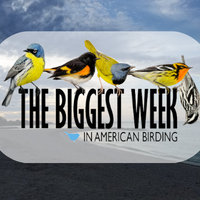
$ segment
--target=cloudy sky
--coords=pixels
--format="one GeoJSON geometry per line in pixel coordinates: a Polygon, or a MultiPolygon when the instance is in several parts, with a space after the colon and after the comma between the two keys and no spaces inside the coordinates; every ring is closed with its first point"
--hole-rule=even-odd
{"type": "Polygon", "coordinates": [[[1,21],[0,23],[1,31],[0,35],[1,41],[14,34],[23,31],[54,31],[111,31],[158,31],[177,31],[188,34],[198,40],[200,39],[199,29],[200,11],[199,13],[200,3],[198,0],[135,0],[136,1],[128,0],[126,2],[118,0],[107,1],[99,0],[53,0],[49,1],[45,0],[42,1],[38,0],[2,0],[0,4],[1,21]]]}
{"type": "MultiPolygon", "coordinates": [[[[28,45],[34,42],[40,43],[45,50],[46,67],[53,67],[62,64],[70,59],[74,58],[87,51],[84,45],[84,40],[89,39],[99,50],[120,62],[124,62],[139,68],[147,67],[157,64],[180,62],[181,60],[180,56],[184,54],[187,64],[194,67],[191,72],[198,88],[200,71],[199,67],[200,59],[200,28],[199,24],[200,20],[200,2],[197,0],[186,1],[182,0],[150,0],[130,1],[107,1],[94,0],[66,1],[62,0],[58,1],[43,1],[7,0],[0,3],[1,16],[0,27],[0,67],[2,72],[0,75],[0,98],[2,102],[6,92],[10,81],[3,82],[7,72],[28,45]]],[[[43,74],[39,80],[35,82],[40,88],[49,88],[49,94],[47,99],[47,103],[50,107],[48,119],[53,122],[54,108],[55,103],[51,100],[55,98],[55,88],[74,88],[69,83],[59,81],[47,80],[48,74],[43,74]]],[[[10,104],[7,108],[0,107],[0,116],[13,120],[21,118],[20,105],[20,97],[16,89],[10,104]]],[[[126,82],[121,86],[129,97],[123,97],[126,104],[126,98],[130,98],[130,88],[133,83],[136,89],[138,86],[144,88],[156,88],[156,86],[152,85],[145,81],[128,77],[126,82]]],[[[91,83],[94,88],[99,88],[99,83],[95,74],[91,81],[82,85],[86,90],[90,90],[91,83]]],[[[105,89],[114,87],[104,82],[105,89]]],[[[25,88],[34,88],[30,84],[25,88]]],[[[184,120],[184,111],[183,114],[180,120],[184,120]]],[[[124,107],[125,111],[131,107],[124,107]]],[[[177,108],[181,110],[180,104],[177,108]]]]}

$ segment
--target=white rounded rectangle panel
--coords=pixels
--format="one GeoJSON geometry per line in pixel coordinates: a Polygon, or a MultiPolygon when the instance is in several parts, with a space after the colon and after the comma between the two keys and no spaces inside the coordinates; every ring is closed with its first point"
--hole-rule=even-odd
{"type": "Polygon", "coordinates": [[[187,160],[200,151],[199,114],[200,95],[198,91],[200,83],[200,47],[199,43],[187,35],[177,32],[114,32],[21,32],[8,38],[0,44],[0,93],[2,104],[0,108],[0,150],[7,156],[16,161],[26,163],[175,163],[187,160]]]}

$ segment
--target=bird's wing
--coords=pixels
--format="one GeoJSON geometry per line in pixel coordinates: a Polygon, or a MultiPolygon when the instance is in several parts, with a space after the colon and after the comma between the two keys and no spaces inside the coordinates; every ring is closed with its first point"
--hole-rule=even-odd
{"type": "Polygon", "coordinates": [[[4,81],[8,80],[8,79],[13,77],[29,65],[33,65],[32,61],[24,55],[25,56],[20,57],[14,64],[12,68],[9,70],[7,75],[4,81]]]}
{"type": "Polygon", "coordinates": [[[106,76],[109,75],[111,75],[111,68],[113,64],[117,64],[118,62],[114,59],[104,54],[97,50],[96,49],[93,45],[89,40],[85,40],[85,45],[88,50],[92,53],[96,55],[97,58],[101,58],[100,59],[96,61],[96,66],[99,73],[99,71],[106,76]]]}
{"type": "Polygon", "coordinates": [[[48,72],[54,74],[49,78],[60,76],[68,75],[76,73],[84,69],[87,65],[83,62],[78,59],[74,59],[60,66],[49,69],[46,69],[43,71],[48,72]]]}

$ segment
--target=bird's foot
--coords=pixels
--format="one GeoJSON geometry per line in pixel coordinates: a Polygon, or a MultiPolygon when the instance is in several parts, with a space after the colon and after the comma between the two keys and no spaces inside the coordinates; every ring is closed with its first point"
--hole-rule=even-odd
{"type": "Polygon", "coordinates": [[[37,97],[38,96],[40,95],[40,90],[37,86],[35,92],[37,97]]]}
{"type": "Polygon", "coordinates": [[[160,94],[160,87],[158,85],[158,94],[160,94]]]}
{"type": "Polygon", "coordinates": [[[32,81],[31,83],[36,87],[35,94],[36,92],[36,96],[39,96],[40,94],[40,90],[32,81]]]}
{"type": "MultiPolygon", "coordinates": [[[[170,92],[170,88],[166,87],[167,92],[167,96],[170,92]]],[[[158,90],[158,94],[160,94],[160,90],[161,88],[159,86],[158,90]]]]}
{"type": "Polygon", "coordinates": [[[79,90],[81,90],[81,91],[84,96],[85,92],[85,89],[79,86],[79,87],[76,92],[79,90]]]}
{"type": "Polygon", "coordinates": [[[176,87],[171,88],[174,90],[179,91],[178,89],[180,86],[180,85],[176,87]]]}
{"type": "Polygon", "coordinates": [[[98,95],[102,94],[104,91],[103,87],[101,87],[98,91],[98,95]]]}
{"type": "Polygon", "coordinates": [[[171,88],[166,87],[167,92],[167,96],[169,94],[171,90],[169,89],[171,88]]]}
{"type": "Polygon", "coordinates": [[[77,89],[74,94],[76,94],[78,90],[82,90],[81,91],[84,96],[85,92],[85,89],[80,86],[73,83],[72,83],[76,88],[77,89]]]}
{"type": "Polygon", "coordinates": [[[19,92],[22,94],[25,94],[25,89],[24,88],[20,86],[19,92]]]}
{"type": "Polygon", "coordinates": [[[122,92],[122,90],[121,90],[116,86],[117,91],[117,95],[120,96],[122,92]]]}

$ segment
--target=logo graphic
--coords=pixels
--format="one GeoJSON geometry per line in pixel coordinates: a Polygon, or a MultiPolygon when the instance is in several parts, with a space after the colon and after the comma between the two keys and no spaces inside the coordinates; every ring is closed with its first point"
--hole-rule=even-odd
{"type": "Polygon", "coordinates": [[[72,140],[74,142],[77,140],[80,135],[77,133],[70,133],[64,132],[69,136],[70,140],[72,140]]]}
{"type": "Polygon", "coordinates": [[[200,47],[198,42],[184,34],[176,32],[128,32],[45,32],[17,33],[0,44],[1,67],[0,92],[3,101],[0,107],[0,150],[14,160],[25,163],[129,163],[172,163],[185,161],[194,156],[195,164],[199,164],[199,146],[200,136],[199,131],[200,101],[199,80],[200,70],[199,65],[200,59],[199,55],[200,47]],[[24,44],[26,53],[16,61],[23,47],[17,44],[24,44]],[[41,83],[39,88],[31,86],[37,80],[41,83]],[[69,46],[75,47],[69,54],[69,46]],[[45,47],[42,51],[39,44],[45,47]],[[17,48],[12,51],[13,44],[17,48]],[[6,81],[8,78],[11,82],[6,81]]]}

